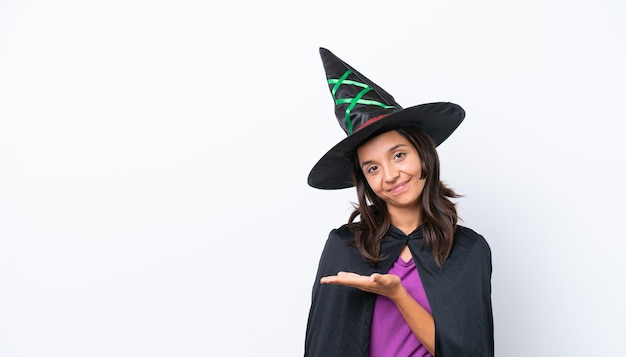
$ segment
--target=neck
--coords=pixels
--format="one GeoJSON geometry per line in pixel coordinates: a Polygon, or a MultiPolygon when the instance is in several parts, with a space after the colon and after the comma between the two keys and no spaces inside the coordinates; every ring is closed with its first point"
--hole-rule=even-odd
{"type": "Polygon", "coordinates": [[[390,207],[388,206],[389,215],[390,215],[391,224],[398,228],[407,235],[414,231],[418,227],[423,223],[422,215],[421,211],[418,207],[410,209],[404,208],[390,207]]]}

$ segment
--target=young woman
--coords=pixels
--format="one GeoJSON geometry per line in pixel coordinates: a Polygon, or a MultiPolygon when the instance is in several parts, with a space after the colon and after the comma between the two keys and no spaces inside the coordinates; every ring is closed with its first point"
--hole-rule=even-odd
{"type": "Polygon", "coordinates": [[[456,104],[443,102],[423,104],[404,109],[388,93],[327,50],[321,47],[320,51],[335,104],[337,120],[348,136],[326,153],[311,170],[308,181],[312,187],[323,189],[339,189],[356,186],[358,202],[347,224],[331,231],[320,259],[316,280],[314,284],[305,342],[305,356],[373,356],[455,356],[493,356],[494,350],[491,299],[491,252],[484,238],[469,228],[458,225],[458,216],[452,199],[460,196],[441,182],[439,175],[439,160],[436,149],[462,122],[466,113],[456,104]]]}

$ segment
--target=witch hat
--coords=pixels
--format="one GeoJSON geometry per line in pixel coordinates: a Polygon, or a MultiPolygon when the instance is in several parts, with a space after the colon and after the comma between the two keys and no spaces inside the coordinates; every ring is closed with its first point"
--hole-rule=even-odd
{"type": "Polygon", "coordinates": [[[308,175],[308,184],[314,188],[325,189],[341,189],[354,186],[351,160],[358,146],[374,136],[393,129],[405,126],[416,126],[429,135],[437,146],[447,139],[465,118],[465,111],[459,105],[448,102],[438,102],[422,104],[403,109],[390,94],[340,59],[327,49],[319,48],[320,53],[325,70],[328,84],[334,101],[336,118],[347,137],[330,149],[314,166],[308,175]]]}

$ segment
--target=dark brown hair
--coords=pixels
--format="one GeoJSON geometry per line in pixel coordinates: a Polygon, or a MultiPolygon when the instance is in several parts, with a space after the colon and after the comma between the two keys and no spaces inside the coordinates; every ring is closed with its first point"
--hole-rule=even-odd
{"type": "MultiPolygon", "coordinates": [[[[459,218],[455,206],[451,199],[461,197],[441,182],[440,177],[440,165],[435,143],[426,133],[415,127],[408,126],[394,129],[405,137],[415,148],[420,156],[422,168],[422,179],[425,179],[425,185],[420,199],[423,218],[423,234],[425,243],[432,249],[436,264],[442,266],[452,250],[454,232],[459,218]]],[[[357,192],[358,202],[350,216],[348,226],[356,236],[353,242],[364,259],[372,264],[384,259],[380,254],[380,244],[390,227],[391,223],[385,202],[377,196],[369,186],[360,166],[356,151],[353,156],[353,176],[357,192]]]]}

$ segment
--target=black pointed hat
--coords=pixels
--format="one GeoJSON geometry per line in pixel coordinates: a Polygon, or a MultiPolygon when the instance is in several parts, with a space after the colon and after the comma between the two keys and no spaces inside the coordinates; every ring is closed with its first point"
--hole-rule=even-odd
{"type": "Polygon", "coordinates": [[[418,105],[403,109],[390,94],[347,64],[325,48],[320,48],[320,53],[325,70],[328,84],[335,104],[335,113],[339,124],[348,136],[330,149],[314,166],[308,175],[308,184],[314,188],[325,189],[341,189],[354,186],[351,160],[358,146],[377,134],[403,126],[417,126],[432,138],[437,146],[447,139],[463,120],[465,115],[463,108],[456,104],[448,102],[437,102],[418,105]]]}

